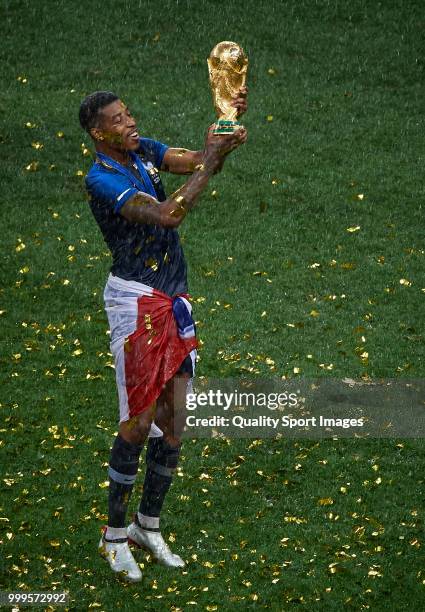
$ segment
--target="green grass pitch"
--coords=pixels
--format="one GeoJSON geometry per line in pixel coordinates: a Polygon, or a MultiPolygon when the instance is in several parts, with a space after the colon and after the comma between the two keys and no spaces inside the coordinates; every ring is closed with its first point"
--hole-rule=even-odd
{"type": "MultiPolygon", "coordinates": [[[[0,491],[0,586],[1,590],[69,591],[71,610],[301,610],[417,610],[425,608],[424,519],[424,456],[422,440],[186,440],[178,476],[167,499],[163,520],[164,536],[188,562],[187,571],[170,572],[142,554],[144,582],[128,588],[115,580],[96,550],[107,504],[106,467],[117,420],[117,401],[101,294],[111,261],[86,201],[83,177],[91,164],[91,144],[77,123],[78,106],[84,95],[98,89],[113,89],[130,105],[143,134],[177,147],[199,148],[214,117],[205,59],[218,40],[237,40],[249,54],[249,111],[243,121],[249,131],[249,143],[231,157],[181,228],[202,348],[197,373],[213,377],[268,376],[421,378],[424,374],[424,86],[423,3],[419,1],[313,0],[224,2],[96,0],[85,2],[3,0],[0,10],[2,93],[0,97],[0,173],[2,188],[1,322],[0,491]]],[[[183,180],[164,177],[169,192],[183,180]]],[[[133,499],[136,508],[143,473],[133,499]]]]}

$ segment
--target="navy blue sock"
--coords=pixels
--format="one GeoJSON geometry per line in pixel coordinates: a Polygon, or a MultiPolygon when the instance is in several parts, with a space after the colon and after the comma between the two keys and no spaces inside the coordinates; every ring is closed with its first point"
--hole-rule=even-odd
{"type": "Polygon", "coordinates": [[[129,443],[118,434],[114,442],[111,452],[108,472],[109,474],[109,500],[108,527],[121,528],[125,527],[126,514],[133,486],[136,479],[140,454],[143,447],[129,443]]]}
{"type": "Polygon", "coordinates": [[[146,458],[147,467],[145,477],[143,488],[143,492],[139,508],[139,512],[145,516],[154,517],[159,517],[165,497],[171,485],[173,474],[178,464],[180,451],[180,447],[172,447],[162,437],[158,438],[149,438],[147,447],[146,458]]]}

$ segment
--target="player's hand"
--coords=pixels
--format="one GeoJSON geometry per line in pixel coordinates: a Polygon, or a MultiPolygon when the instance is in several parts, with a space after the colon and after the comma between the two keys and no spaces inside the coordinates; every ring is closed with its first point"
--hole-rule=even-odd
{"type": "Polygon", "coordinates": [[[241,116],[247,111],[248,107],[247,98],[248,92],[248,88],[245,86],[240,88],[239,92],[233,96],[234,99],[231,105],[236,108],[237,108],[238,112],[237,117],[241,116]]]}
{"type": "Polygon", "coordinates": [[[208,131],[205,146],[205,153],[207,154],[223,157],[247,141],[247,128],[241,127],[233,133],[216,135],[213,132],[215,125],[213,124],[208,131]]]}

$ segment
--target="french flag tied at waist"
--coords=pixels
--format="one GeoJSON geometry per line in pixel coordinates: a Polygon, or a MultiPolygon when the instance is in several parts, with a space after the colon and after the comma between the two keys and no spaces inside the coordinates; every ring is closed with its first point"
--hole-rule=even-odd
{"type": "Polygon", "coordinates": [[[130,418],[142,412],[151,406],[157,399],[167,381],[172,378],[191,351],[197,347],[194,322],[191,313],[191,306],[187,299],[188,295],[180,295],[172,298],[157,290],[153,290],[153,295],[138,298],[138,312],[136,329],[125,341],[125,372],[129,411],[130,418]]]}

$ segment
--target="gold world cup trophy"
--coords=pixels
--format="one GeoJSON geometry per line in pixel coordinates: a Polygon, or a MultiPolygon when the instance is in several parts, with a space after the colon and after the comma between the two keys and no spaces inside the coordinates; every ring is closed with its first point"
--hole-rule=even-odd
{"type": "Polygon", "coordinates": [[[230,104],[234,101],[233,96],[238,93],[239,89],[245,85],[248,65],[248,60],[243,49],[236,43],[228,41],[224,41],[217,44],[212,50],[208,59],[209,79],[212,92],[213,100],[218,119],[213,134],[220,134],[232,133],[242,126],[237,121],[237,109],[230,104]]]}

